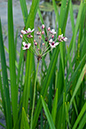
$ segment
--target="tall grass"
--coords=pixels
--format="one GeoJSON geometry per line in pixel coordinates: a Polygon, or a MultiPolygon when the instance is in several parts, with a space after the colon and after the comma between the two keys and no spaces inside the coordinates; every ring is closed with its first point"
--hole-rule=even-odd
{"type": "MultiPolygon", "coordinates": [[[[50,63],[48,68],[45,60],[46,56],[42,57],[42,64],[41,68],[43,73],[41,77],[40,82],[37,77],[38,66],[36,71],[35,64],[36,66],[34,56],[29,50],[27,53],[26,64],[24,61],[24,52],[21,44],[21,50],[19,56],[19,64],[16,60],[17,52],[16,48],[17,38],[17,34],[14,41],[13,18],[13,13],[12,0],[8,0],[8,44],[9,48],[8,52],[9,56],[9,67],[7,67],[4,44],[3,40],[1,20],[0,21],[0,62],[1,66],[0,75],[0,81],[1,105],[2,106],[1,110],[4,114],[6,123],[6,126],[0,123],[4,128],[11,129],[31,129],[29,128],[36,129],[34,128],[47,129],[49,128],[54,129],[63,129],[67,128],[72,129],[82,129],[86,128],[86,100],[85,96],[86,90],[86,52],[85,48],[86,44],[86,0],[81,1],[79,8],[78,16],[77,17],[76,24],[74,25],[73,9],[71,0],[62,0],[60,11],[59,15],[58,8],[56,5],[55,0],[52,0],[53,5],[56,17],[55,28],[58,22],[58,35],[63,33],[65,36],[65,32],[69,11],[70,13],[71,22],[72,28],[72,34],[73,32],[72,38],[68,47],[64,42],[60,43],[59,47],[58,47],[49,54],[50,58],[50,63]],[[8,69],[10,74],[10,81],[8,78],[8,69]],[[77,32],[78,34],[78,39],[76,43],[77,32]],[[24,73],[24,64],[25,66],[25,76],[24,73]],[[43,71],[43,67],[46,69],[43,71]],[[23,80],[24,77],[24,82],[23,80]]],[[[20,0],[20,3],[24,21],[25,29],[29,28],[34,29],[34,23],[35,17],[38,12],[42,24],[44,23],[39,7],[39,0],[32,0],[32,3],[29,14],[27,10],[26,1],[24,0],[20,0]]],[[[33,33],[33,37],[31,42],[33,46],[34,35],[33,33]]],[[[45,27],[45,33],[47,37],[46,29],[45,27]]]]}

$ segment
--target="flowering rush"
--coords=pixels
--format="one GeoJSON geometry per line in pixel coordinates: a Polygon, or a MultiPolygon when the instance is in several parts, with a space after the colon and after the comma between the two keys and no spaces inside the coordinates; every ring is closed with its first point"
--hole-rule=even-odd
{"type": "Polygon", "coordinates": [[[20,34],[21,39],[23,37],[24,42],[22,43],[23,45],[22,49],[24,50],[28,50],[29,48],[30,52],[31,52],[38,57],[37,58],[37,59],[39,62],[42,57],[43,56],[50,52],[52,49],[59,45],[59,43],[64,41],[65,42],[67,41],[67,37],[64,37],[63,34],[59,35],[58,37],[56,36],[56,31],[55,30],[50,28],[51,27],[48,27],[46,32],[48,33],[46,35],[45,32],[45,26],[43,23],[40,29],[41,30],[36,32],[37,37],[38,38],[34,39],[34,46],[30,45],[32,44],[28,42],[30,41],[31,43],[31,40],[33,37],[32,33],[34,32],[34,29],[29,28],[26,30],[21,30],[21,36],[20,34]],[[56,37],[57,37],[56,39],[55,37],[56,37]]]}

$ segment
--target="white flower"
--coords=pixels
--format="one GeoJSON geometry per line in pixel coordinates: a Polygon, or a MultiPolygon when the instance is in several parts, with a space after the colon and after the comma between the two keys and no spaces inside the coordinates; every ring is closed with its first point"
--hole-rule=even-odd
{"type": "Polygon", "coordinates": [[[54,42],[50,43],[49,43],[52,49],[53,48],[55,48],[58,44],[59,46],[59,42],[54,43],[54,42]]]}
{"type": "Polygon", "coordinates": [[[51,39],[50,38],[49,43],[52,49],[53,48],[55,48],[58,44],[59,46],[59,42],[56,42],[56,43],[51,39]]]}
{"type": "Polygon", "coordinates": [[[21,48],[24,50],[29,49],[29,48],[31,45],[31,43],[28,43],[28,44],[24,42],[23,41],[23,46],[25,46],[21,48]]]}
{"type": "Polygon", "coordinates": [[[30,34],[27,35],[28,38],[32,38],[33,36],[30,34]]]}
{"type": "Polygon", "coordinates": [[[22,35],[23,34],[27,34],[27,32],[23,30],[21,30],[22,35]]]}
{"type": "Polygon", "coordinates": [[[65,43],[67,41],[67,37],[64,37],[63,41],[64,39],[65,43]]]}
{"type": "Polygon", "coordinates": [[[63,37],[63,34],[62,34],[58,36],[58,41],[61,42],[65,41],[66,42],[67,41],[67,37],[63,37]]]}
{"type": "Polygon", "coordinates": [[[28,30],[21,30],[21,33],[24,34],[32,33],[34,30],[33,28],[32,31],[29,27],[28,30]]]}
{"type": "Polygon", "coordinates": [[[49,31],[51,32],[50,33],[54,35],[55,34],[56,34],[55,30],[53,29],[49,31]]]}
{"type": "Polygon", "coordinates": [[[28,30],[26,30],[27,33],[31,33],[35,30],[33,28],[32,31],[29,27],[28,30]]]}

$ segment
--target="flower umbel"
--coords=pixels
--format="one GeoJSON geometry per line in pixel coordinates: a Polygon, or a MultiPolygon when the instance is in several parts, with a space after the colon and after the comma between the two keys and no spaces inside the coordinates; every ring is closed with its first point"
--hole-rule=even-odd
{"type": "Polygon", "coordinates": [[[67,41],[67,38],[62,35],[64,34],[59,35],[57,39],[56,36],[56,32],[55,30],[50,28],[49,26],[47,29],[47,36],[44,30],[46,29],[44,24],[43,23],[41,29],[38,29],[40,30],[36,32],[38,39],[39,40],[35,39],[34,40],[34,46],[32,46],[31,43],[28,43],[28,39],[30,40],[33,36],[31,34],[34,30],[33,28],[32,31],[29,27],[27,30],[21,30],[21,33],[24,34],[19,36],[22,38],[23,36],[24,36],[24,38],[23,46],[22,49],[25,50],[29,49],[31,45],[32,48],[31,47],[30,52],[33,52],[37,57],[38,63],[42,58],[42,57],[48,53],[54,48],[58,46],[60,42],[67,41]],[[24,35],[25,35],[26,35],[25,37],[24,35]]]}

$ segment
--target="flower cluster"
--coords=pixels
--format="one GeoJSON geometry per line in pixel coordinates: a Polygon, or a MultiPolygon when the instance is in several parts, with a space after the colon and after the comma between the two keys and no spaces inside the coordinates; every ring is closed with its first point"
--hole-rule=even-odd
{"type": "Polygon", "coordinates": [[[43,24],[41,28],[40,30],[39,28],[39,32],[38,30],[36,34],[37,34],[38,41],[37,39],[35,40],[34,41],[34,47],[32,47],[31,43],[28,42],[28,38],[29,38],[29,42],[33,36],[30,34],[35,31],[34,30],[33,28],[32,31],[29,27],[27,30],[21,30],[21,34],[20,36],[21,38],[24,37],[24,40],[22,49],[25,50],[30,48],[31,47],[33,48],[31,49],[33,53],[37,56],[38,62],[42,57],[43,56],[47,54],[45,53],[47,53],[57,46],[57,44],[58,46],[60,42],[67,41],[67,38],[62,35],[64,34],[57,36],[59,37],[55,39],[56,35],[56,31],[55,30],[50,28],[50,27],[47,28],[47,32],[45,35],[46,30],[45,32],[45,25],[43,24]]]}

